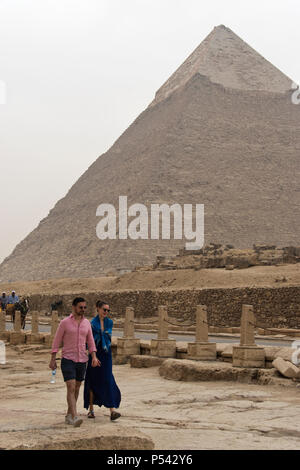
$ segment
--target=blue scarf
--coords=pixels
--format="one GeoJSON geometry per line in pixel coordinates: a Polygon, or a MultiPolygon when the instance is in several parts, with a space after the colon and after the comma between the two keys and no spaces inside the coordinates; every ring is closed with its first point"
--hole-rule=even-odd
{"type": "Polygon", "coordinates": [[[104,331],[101,330],[101,324],[99,316],[98,315],[92,319],[91,323],[93,335],[97,349],[100,342],[101,340],[102,349],[103,351],[108,352],[110,348],[111,344],[111,338],[112,332],[113,322],[110,318],[106,317],[104,319],[104,331]]]}

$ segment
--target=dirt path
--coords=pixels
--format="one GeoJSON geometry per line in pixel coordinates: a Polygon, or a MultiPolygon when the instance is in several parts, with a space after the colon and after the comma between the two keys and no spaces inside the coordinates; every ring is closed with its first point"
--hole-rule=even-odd
{"type": "MultiPolygon", "coordinates": [[[[140,369],[133,369],[128,365],[114,366],[114,375],[122,393],[122,400],[120,410],[122,417],[117,423],[110,422],[108,410],[96,408],[96,422],[85,419],[79,433],[87,436],[99,423],[104,431],[116,430],[116,424],[123,429],[138,430],[152,438],[156,449],[300,449],[300,392],[298,388],[275,387],[219,382],[176,382],[163,379],[158,372],[158,368],[140,369]]],[[[45,434],[45,439],[57,429],[64,426],[65,402],[65,386],[59,369],[56,384],[50,384],[49,355],[42,352],[27,352],[21,355],[9,347],[7,351],[7,364],[0,366],[0,448],[11,446],[21,432],[45,434]]],[[[86,416],[80,393],[79,404],[79,413],[82,417],[86,416]]]]}

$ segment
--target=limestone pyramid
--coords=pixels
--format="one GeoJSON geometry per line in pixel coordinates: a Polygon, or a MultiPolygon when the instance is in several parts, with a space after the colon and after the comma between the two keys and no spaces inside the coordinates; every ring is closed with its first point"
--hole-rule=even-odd
{"type": "Polygon", "coordinates": [[[118,139],[110,149],[95,161],[39,224],[14,250],[0,266],[0,279],[5,280],[30,280],[57,277],[83,277],[98,276],[108,271],[133,268],[137,265],[153,263],[157,255],[173,255],[185,244],[185,240],[98,240],[96,235],[96,209],[100,203],[110,203],[118,207],[119,195],[128,195],[128,205],[141,202],[147,206],[153,203],[205,204],[205,242],[229,243],[238,248],[246,248],[258,243],[268,243],[280,246],[299,245],[300,187],[299,179],[300,161],[300,106],[291,103],[292,81],[226,27],[217,26],[157,92],[154,100],[118,139]]]}

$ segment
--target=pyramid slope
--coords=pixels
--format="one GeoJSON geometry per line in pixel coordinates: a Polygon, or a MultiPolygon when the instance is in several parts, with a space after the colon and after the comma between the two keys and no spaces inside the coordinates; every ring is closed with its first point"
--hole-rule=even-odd
{"type": "Polygon", "coordinates": [[[285,75],[273,65],[252,48],[231,30],[223,25],[213,28],[213,30],[175,72],[171,76],[156,93],[155,99],[151,104],[155,104],[169,96],[175,90],[186,83],[194,74],[199,73],[206,76],[213,82],[221,84],[225,87],[247,90],[266,91],[283,93],[291,89],[292,80],[285,75]]]}
{"type": "Polygon", "coordinates": [[[291,103],[290,94],[232,88],[227,88],[210,80],[207,76],[196,73],[182,86],[173,91],[167,99],[147,108],[120,137],[110,150],[97,159],[73,186],[65,197],[59,201],[44,220],[23,240],[0,266],[0,279],[5,280],[31,280],[57,277],[94,277],[114,269],[132,269],[137,265],[153,263],[157,255],[174,255],[186,241],[172,240],[99,240],[96,236],[96,209],[103,201],[118,206],[118,195],[128,195],[128,204],[142,203],[149,207],[151,203],[203,203],[205,207],[205,242],[232,243],[237,247],[247,248],[254,243],[267,243],[279,245],[299,245],[300,187],[298,176],[300,169],[300,107],[291,103]]]}

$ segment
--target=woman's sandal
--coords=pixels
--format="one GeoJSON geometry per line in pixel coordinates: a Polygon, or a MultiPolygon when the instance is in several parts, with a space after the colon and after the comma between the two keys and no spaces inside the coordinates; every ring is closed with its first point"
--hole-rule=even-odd
{"type": "Polygon", "coordinates": [[[90,410],[88,413],[87,417],[90,418],[95,418],[95,416],[94,411],[90,410]]]}
{"type": "Polygon", "coordinates": [[[120,413],[113,411],[112,413],[111,411],[111,415],[110,419],[112,420],[115,420],[119,418],[121,415],[120,413]]]}

